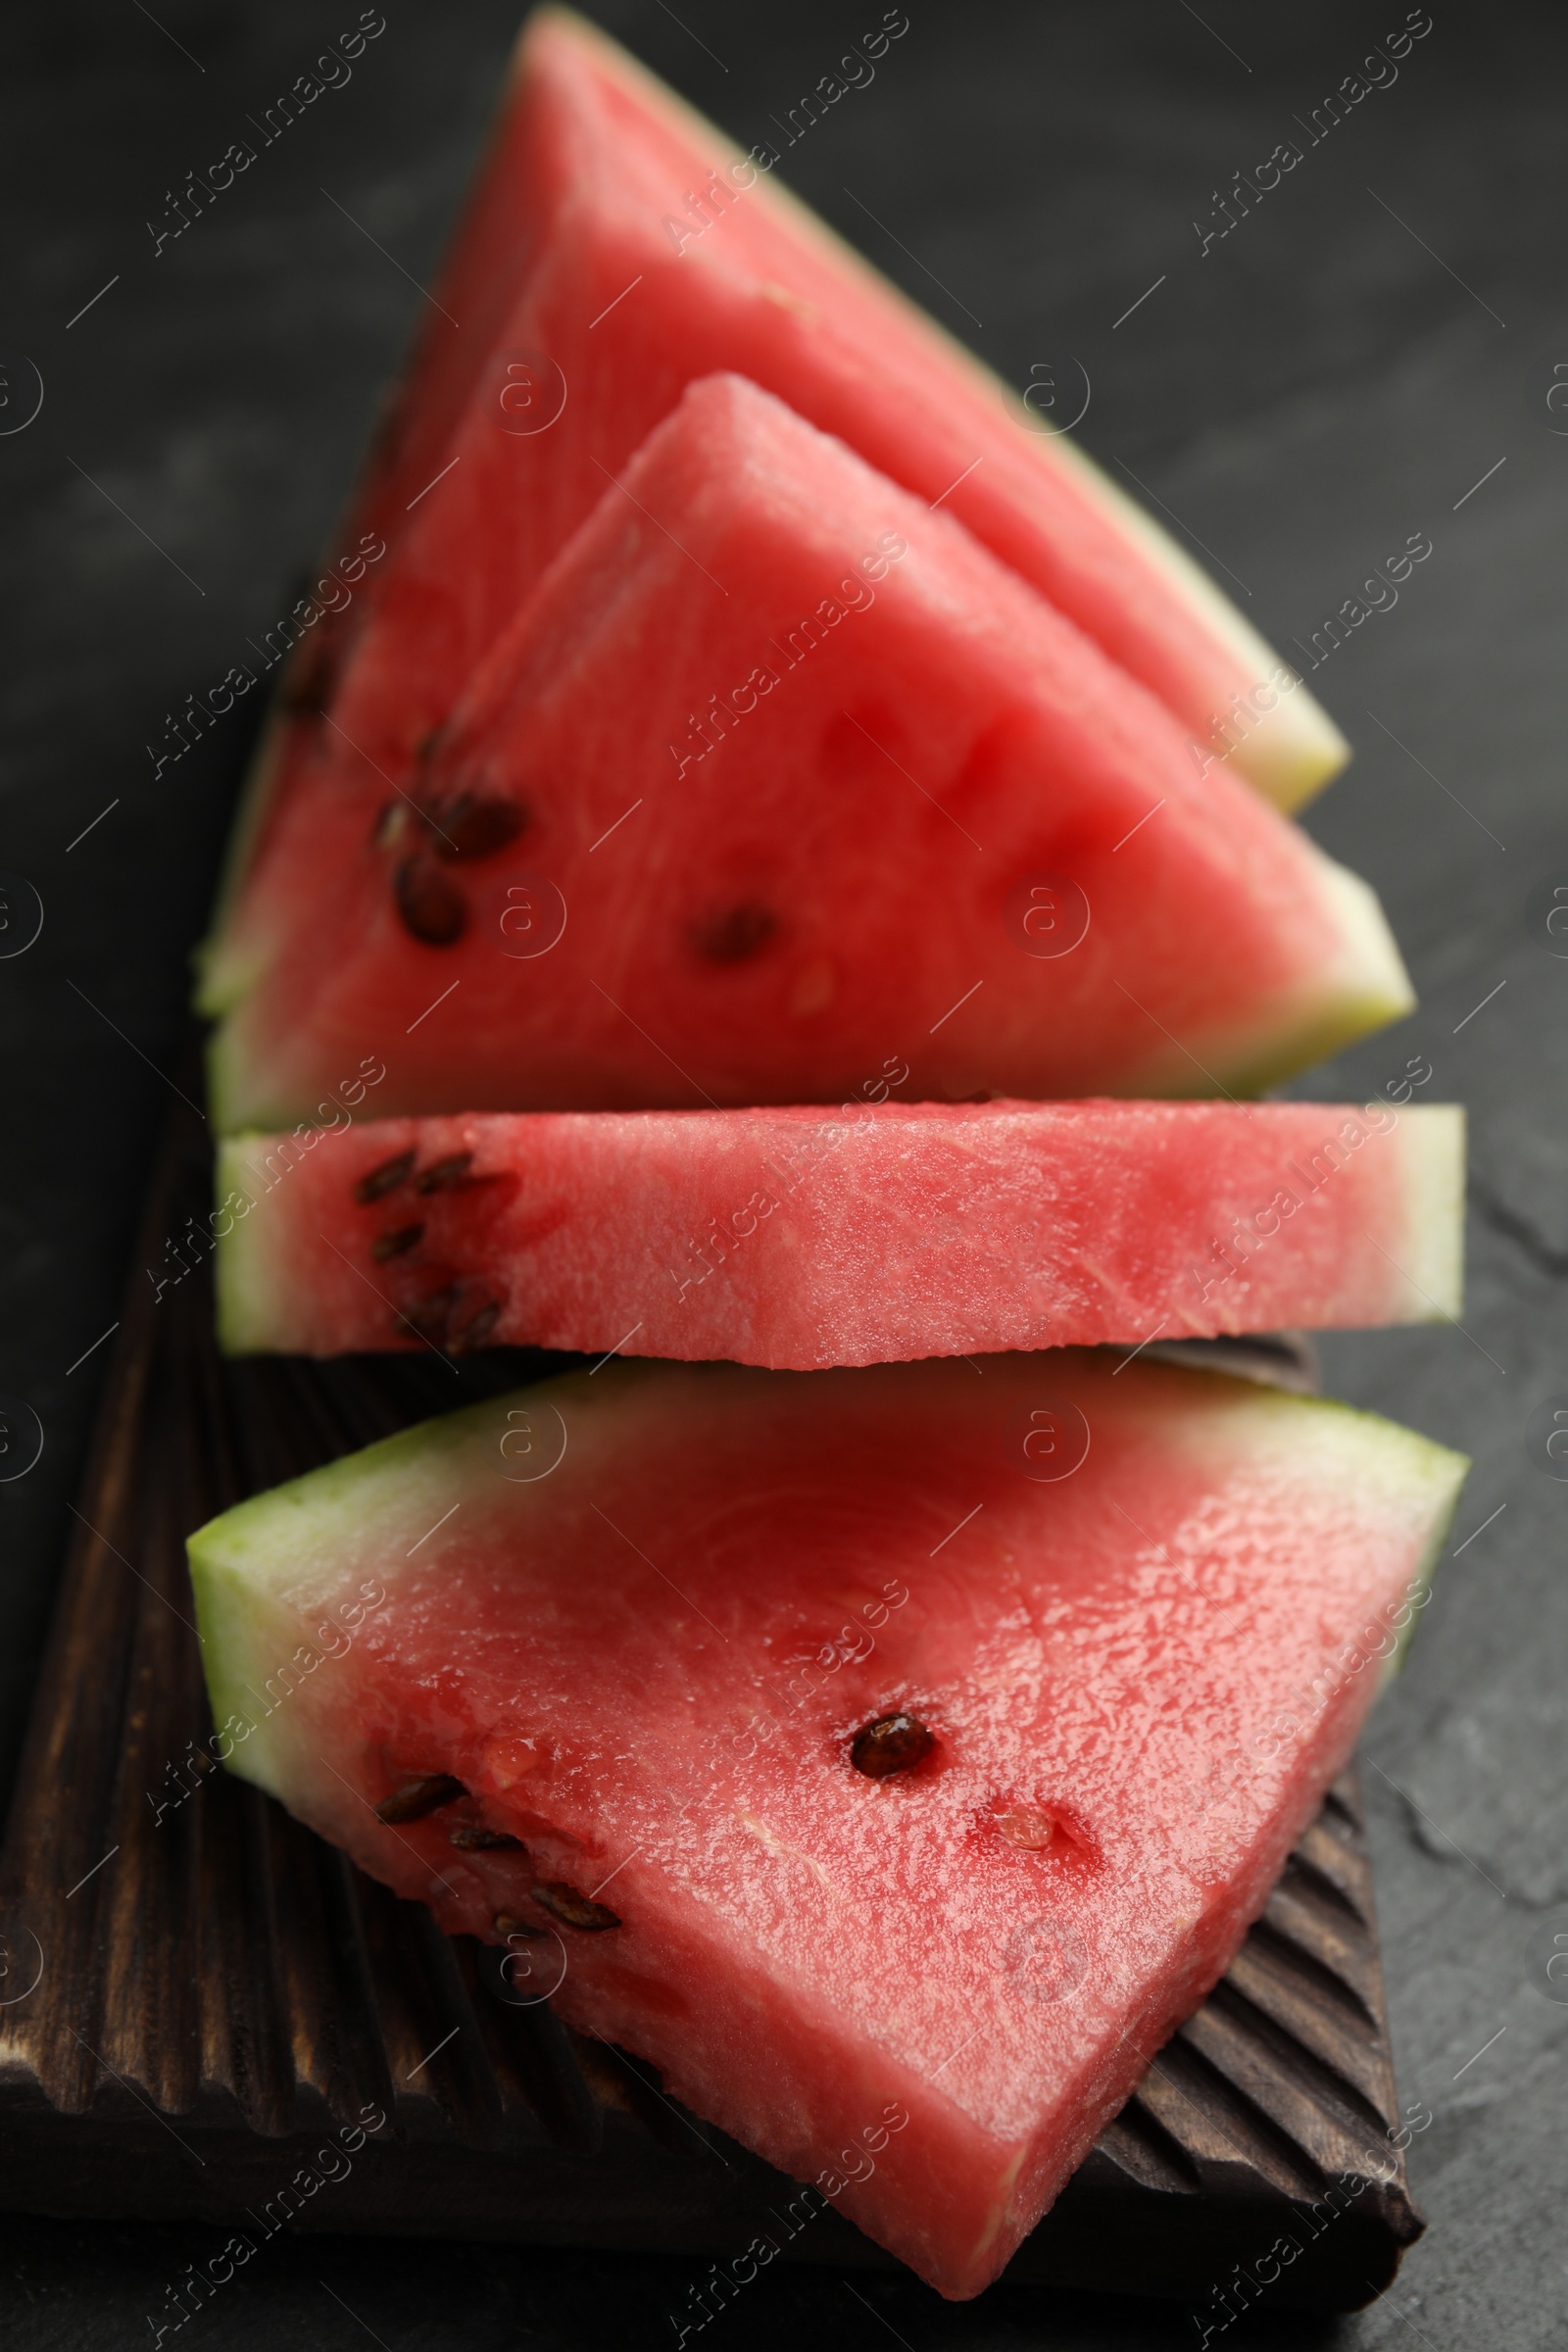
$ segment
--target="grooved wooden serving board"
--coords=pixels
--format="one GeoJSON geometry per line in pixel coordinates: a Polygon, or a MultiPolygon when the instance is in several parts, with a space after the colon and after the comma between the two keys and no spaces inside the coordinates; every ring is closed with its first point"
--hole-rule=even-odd
{"type": "MultiPolygon", "coordinates": [[[[205,1227],[211,1154],[195,1117],[177,1112],[156,1171],[0,1862],[0,2206],[41,2213],[297,2228],[670,2251],[723,2261],[765,2232],[792,2258],[851,2267],[891,2263],[830,2208],[805,2224],[794,2185],[666,2099],[650,2069],[568,2031],[546,2005],[514,2006],[482,1950],[389,1895],[250,1786],[193,1764],[210,1732],[182,1544],[185,1534],[227,1503],[437,1410],[536,1374],[554,1360],[502,1350],[453,1370],[433,1357],[221,1361],[213,1343],[210,1269],[200,1250],[167,1246],[205,1227]],[[370,2126],[349,2171],[307,2199],[281,2195],[331,2131],[370,2126]]],[[[1405,2190],[1362,1818],[1353,1775],[1334,1788],[1227,1977],[1153,2061],[1144,2083],[1009,2268],[1008,2278],[1183,2297],[1223,2318],[1262,2294],[1264,2307],[1356,2308],[1386,2285],[1422,2224],[1405,2190]]]]}

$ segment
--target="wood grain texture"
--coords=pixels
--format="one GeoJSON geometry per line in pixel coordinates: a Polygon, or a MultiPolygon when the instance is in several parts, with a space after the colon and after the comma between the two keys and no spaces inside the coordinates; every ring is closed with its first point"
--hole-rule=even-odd
{"type": "MultiPolygon", "coordinates": [[[[203,2218],[251,2230],[290,2228],[680,2251],[721,2260],[765,2230],[790,2258],[851,2266],[890,2262],[830,2209],[789,2231],[794,2185],[667,2099],[651,2069],[506,1997],[493,1957],[369,1881],[258,1791],[198,1761],[210,1729],[182,1543],[186,1533],[228,1502],[440,1409],[531,1377],[561,1360],[504,1350],[454,1369],[437,1357],[223,1363],[215,1352],[207,1264],[156,1294],[145,1267],[167,1269],[166,1241],[205,1218],[209,1162],[203,1132],[180,1111],[156,1170],[0,1862],[0,2202],[51,2215],[203,2218]],[[280,2192],[333,2129],[373,2126],[350,2173],[294,2211],[280,2192]]],[[[1185,2297],[1222,2326],[1241,2306],[1356,2308],[1387,2284],[1421,2226],[1404,2182],[1359,1792],[1350,1774],[1334,1788],[1225,1980],[1153,2060],[1144,2082],[1009,2269],[1010,2278],[1185,2297]]]]}

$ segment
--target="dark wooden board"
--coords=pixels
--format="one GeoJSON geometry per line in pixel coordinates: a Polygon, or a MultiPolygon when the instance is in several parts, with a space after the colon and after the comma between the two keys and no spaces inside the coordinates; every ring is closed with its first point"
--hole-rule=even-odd
{"type": "MultiPolygon", "coordinates": [[[[887,2268],[889,2259],[830,2208],[805,2225],[794,2184],[666,2099],[652,2070],[568,2031],[548,2007],[506,2000],[484,1952],[368,1880],[253,1788],[193,1763],[209,1734],[183,1536],[233,1500],[443,1407],[534,1375],[555,1360],[503,1350],[451,1370],[422,1357],[222,1362],[215,1348],[206,1255],[168,1247],[204,1226],[211,1165],[204,1132],[177,1112],[153,1182],[0,1862],[0,2206],[57,2216],[199,2218],[255,2231],[289,2228],[675,2251],[721,2263],[765,2233],[793,2260],[887,2268]],[[282,2205],[279,2194],[302,2170],[318,2181],[324,2135],[381,2117],[346,2174],[282,2205]]],[[[1335,1788],[1224,1982],[1152,2061],[1143,2084],[1011,2265],[1009,2278],[1188,2298],[1217,2314],[1264,2291],[1268,2307],[1357,2308],[1384,2287],[1423,2226],[1406,2192],[1359,1792],[1350,1774],[1335,1788]]]]}

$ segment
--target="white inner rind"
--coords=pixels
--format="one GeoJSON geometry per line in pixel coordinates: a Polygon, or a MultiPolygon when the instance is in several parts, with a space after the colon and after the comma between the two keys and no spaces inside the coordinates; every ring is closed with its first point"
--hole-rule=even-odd
{"type": "Polygon", "coordinates": [[[1216,1093],[1254,1094],[1281,1082],[1414,1009],[1416,996],[1377,894],[1365,881],[1327,857],[1302,835],[1301,848],[1310,854],[1337,936],[1335,946],[1309,973],[1293,1004],[1275,1001],[1265,1017],[1163,1045],[1126,1085],[1113,1089],[1119,1095],[1188,1096],[1216,1093]]]}
{"type": "Polygon", "coordinates": [[[1399,1266],[1409,1292],[1409,1320],[1458,1320],[1463,1303],[1466,1116],[1462,1105],[1433,1104],[1408,1107],[1397,1114],[1405,1139],[1406,1229],[1399,1266]]]}
{"type": "Polygon", "coordinates": [[[298,1724],[298,1709],[268,1706],[268,1685],[289,1665],[318,1611],[362,1577],[376,1576],[392,1590],[415,1532],[432,1523],[450,1498],[495,1481],[495,1458],[485,1443],[495,1408],[481,1405],[414,1428],[238,1504],[190,1538],[188,1551],[210,1698],[218,1731],[235,1716],[255,1727],[224,1760],[230,1770],[287,1801],[300,1795],[312,1779],[312,1758],[289,1734],[298,1724]]]}
{"type": "Polygon", "coordinates": [[[280,1136],[249,1131],[220,1140],[215,1172],[215,1216],[220,1223],[226,1214],[230,1223],[217,1244],[214,1271],[217,1330],[220,1349],[231,1354],[271,1348],[280,1345],[279,1287],[286,1277],[261,1236],[266,1214],[266,1190],[258,1190],[256,1166],[284,1140],[280,1136]],[[243,1217],[226,1205],[235,1194],[254,1203],[243,1217]]]}

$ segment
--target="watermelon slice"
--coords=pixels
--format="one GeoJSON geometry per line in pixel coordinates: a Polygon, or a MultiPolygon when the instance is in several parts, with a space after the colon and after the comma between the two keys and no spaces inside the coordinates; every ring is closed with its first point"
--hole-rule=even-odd
{"type": "Polygon", "coordinates": [[[937,500],[1168,705],[1205,759],[1224,759],[1286,808],[1298,806],[1343,765],[1348,746],[1309,695],[1188,558],[1064,437],[1039,431],[1041,419],[791,197],[766,165],[749,159],[602,35],[561,11],[534,16],[519,50],[489,165],[457,240],[409,382],[352,513],[394,544],[329,644],[319,635],[291,685],[297,723],[271,740],[253,791],[217,939],[207,953],[203,1008],[220,1011],[244,985],[296,874],[270,855],[270,825],[299,790],[313,795],[334,768],[373,794],[377,767],[406,787],[418,743],[446,717],[472,667],[626,461],[695,377],[731,368],[773,390],[926,502],[937,500]],[[318,710],[348,664],[327,721],[318,710]]]}
{"type": "MultiPolygon", "coordinates": [[[[220,1336],[230,1351],[272,1349],[324,1355],[359,1349],[506,1344],[797,1368],[1298,1327],[1418,1321],[1460,1311],[1464,1114],[1454,1106],[1114,1103],[916,1105],[859,1101],[835,1113],[818,1109],[506,1115],[391,1121],[228,1141],[219,1155],[218,1282],[220,1336]]],[[[886,1096],[899,1064],[872,1088],[886,1096]]]]}
{"type": "Polygon", "coordinates": [[[1410,1006],[1409,987],[1374,898],[1224,769],[1200,780],[1170,714],[944,514],[927,509],[744,378],[696,383],[579,533],[483,669],[422,767],[418,805],[383,794],[374,823],[356,795],[297,802],[287,831],[297,889],[268,972],[228,1015],[214,1049],[213,1091],[220,1125],[276,1125],[311,1115],[341,1070],[373,1049],[389,1072],[378,1109],[414,1112],[817,1101],[846,1092],[898,1054],[919,1095],[1245,1092],[1288,1073],[1410,1006]]]}
{"type": "Polygon", "coordinates": [[[674,2095],[825,2195],[949,2296],[971,2296],[994,2278],[1140,2078],[1163,2038],[1222,1972],[1353,1740],[1423,1592],[1465,1468],[1458,1456],[1370,1416],[1207,1374],[1073,1352],[811,1374],[615,1364],[429,1423],[229,1511],[189,1545],[220,1755],[452,1930],[511,1944],[569,2023],[652,2059],[674,2095]]]}

